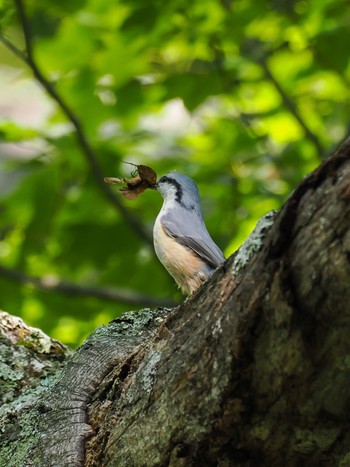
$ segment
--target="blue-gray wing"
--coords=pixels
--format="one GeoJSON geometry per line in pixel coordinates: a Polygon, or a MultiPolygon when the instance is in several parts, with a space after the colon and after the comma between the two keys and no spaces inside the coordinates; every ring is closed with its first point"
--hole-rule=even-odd
{"type": "Polygon", "coordinates": [[[210,236],[201,217],[195,215],[191,211],[181,210],[181,214],[176,210],[172,210],[172,211],[163,215],[160,221],[166,233],[171,237],[176,238],[179,243],[195,252],[200,257],[210,266],[215,269],[226,260],[219,247],[214,242],[210,236]]]}

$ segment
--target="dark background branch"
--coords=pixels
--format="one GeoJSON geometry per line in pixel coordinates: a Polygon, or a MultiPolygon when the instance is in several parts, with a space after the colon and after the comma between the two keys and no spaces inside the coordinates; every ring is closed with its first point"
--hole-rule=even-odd
{"type": "Polygon", "coordinates": [[[172,300],[154,297],[140,293],[136,291],[121,288],[85,286],[73,283],[63,280],[50,277],[44,277],[42,278],[30,276],[18,270],[5,267],[0,264],[0,274],[4,279],[25,285],[30,285],[40,290],[68,295],[74,297],[92,297],[107,301],[120,302],[127,304],[155,307],[172,307],[177,304],[172,300]]]}
{"type": "Polygon", "coordinates": [[[87,161],[98,187],[104,195],[119,211],[125,220],[140,237],[148,244],[153,244],[152,238],[150,233],[145,227],[123,204],[121,200],[103,180],[104,176],[101,167],[84,131],[81,121],[64,99],[57,91],[53,85],[46,79],[36,61],[34,56],[29,22],[25,12],[24,4],[22,0],[15,0],[15,2],[24,36],[26,51],[26,55],[22,53],[9,41],[2,36],[2,42],[15,54],[26,61],[32,71],[34,76],[51,98],[56,102],[73,126],[75,130],[75,135],[80,148],[87,161]]]}

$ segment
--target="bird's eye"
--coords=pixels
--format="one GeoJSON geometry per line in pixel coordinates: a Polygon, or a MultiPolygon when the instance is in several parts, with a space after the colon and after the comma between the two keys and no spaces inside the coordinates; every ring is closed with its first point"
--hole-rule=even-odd
{"type": "Polygon", "coordinates": [[[165,176],[163,176],[159,179],[158,184],[160,184],[164,183],[169,182],[169,178],[165,176]]]}

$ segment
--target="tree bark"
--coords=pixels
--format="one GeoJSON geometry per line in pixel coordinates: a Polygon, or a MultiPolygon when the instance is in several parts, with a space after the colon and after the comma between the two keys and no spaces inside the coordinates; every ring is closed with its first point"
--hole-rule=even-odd
{"type": "Polygon", "coordinates": [[[127,313],[123,317],[97,329],[57,373],[43,389],[42,375],[38,379],[39,394],[28,402],[24,410],[16,395],[5,401],[0,418],[0,465],[13,466],[252,466],[350,466],[349,404],[350,398],[350,141],[302,182],[274,219],[273,226],[259,230],[265,237],[261,245],[258,240],[245,246],[237,255],[233,255],[195,294],[175,309],[144,310],[127,313]]]}

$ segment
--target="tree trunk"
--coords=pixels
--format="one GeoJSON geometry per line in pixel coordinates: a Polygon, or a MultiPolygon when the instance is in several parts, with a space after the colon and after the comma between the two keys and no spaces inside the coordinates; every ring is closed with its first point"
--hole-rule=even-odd
{"type": "MultiPolygon", "coordinates": [[[[1,410],[0,425],[0,466],[7,466],[227,466],[350,466],[349,404],[350,397],[350,142],[346,142],[340,150],[303,181],[274,219],[270,228],[260,226],[258,236],[265,235],[262,245],[255,239],[229,259],[196,294],[174,309],[143,310],[127,313],[123,317],[97,329],[67,362],[63,369],[56,368],[56,377],[44,378],[39,371],[37,383],[24,391],[25,381],[19,378],[22,394],[7,395],[1,410]]],[[[8,335],[0,341],[12,339],[12,349],[18,349],[18,343],[8,335]]],[[[52,362],[59,360],[53,353],[46,358],[52,362]]],[[[18,361],[15,353],[12,364],[18,361]]]]}

